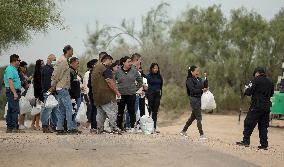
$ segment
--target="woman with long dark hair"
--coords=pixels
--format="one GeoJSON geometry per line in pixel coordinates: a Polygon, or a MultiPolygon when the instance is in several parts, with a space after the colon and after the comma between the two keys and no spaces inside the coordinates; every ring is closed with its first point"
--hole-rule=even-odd
{"type": "MultiPolygon", "coordinates": [[[[33,76],[34,80],[33,78],[34,95],[36,99],[42,102],[44,101],[43,93],[42,89],[41,80],[41,72],[44,65],[44,61],[39,59],[39,60],[36,61],[35,68],[33,76]]],[[[31,128],[35,130],[40,130],[40,126],[39,124],[40,118],[40,114],[39,114],[32,116],[32,121],[31,128]]]]}
{"type": "Polygon", "coordinates": [[[199,76],[199,69],[198,67],[193,65],[189,68],[186,82],[187,94],[188,94],[192,110],[192,113],[185,125],[183,129],[180,133],[183,136],[187,136],[187,134],[186,132],[188,128],[192,123],[195,120],[197,120],[197,125],[200,135],[200,139],[206,139],[202,127],[202,122],[201,124],[202,119],[201,110],[201,98],[202,94],[208,90],[208,83],[207,78],[204,82],[201,78],[197,77],[199,76]]]}
{"type": "Polygon", "coordinates": [[[149,115],[153,114],[152,115],[152,118],[154,122],[154,126],[155,132],[157,132],[159,131],[156,131],[157,125],[157,117],[160,104],[160,102],[162,95],[163,79],[160,73],[160,69],[158,64],[156,63],[152,63],[150,67],[149,74],[147,75],[148,89],[147,95],[149,107],[149,115]]]}

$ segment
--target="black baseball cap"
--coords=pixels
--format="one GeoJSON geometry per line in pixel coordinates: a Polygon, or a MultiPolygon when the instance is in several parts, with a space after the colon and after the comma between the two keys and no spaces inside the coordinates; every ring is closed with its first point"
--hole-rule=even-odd
{"type": "Polygon", "coordinates": [[[253,73],[253,75],[254,77],[257,72],[261,74],[265,74],[265,69],[261,67],[256,67],[253,73]]]}
{"type": "Polygon", "coordinates": [[[28,65],[25,61],[21,61],[20,63],[20,67],[24,67],[24,66],[28,65]]]}
{"type": "Polygon", "coordinates": [[[102,62],[105,60],[110,59],[108,60],[113,60],[112,56],[107,54],[108,55],[104,55],[101,59],[101,63],[102,62]]]}

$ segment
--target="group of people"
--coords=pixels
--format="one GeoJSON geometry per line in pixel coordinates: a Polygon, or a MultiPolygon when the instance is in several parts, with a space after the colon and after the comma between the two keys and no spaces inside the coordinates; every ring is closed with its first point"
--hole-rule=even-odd
{"type": "Polygon", "coordinates": [[[53,54],[49,55],[45,65],[43,60],[37,60],[35,66],[34,74],[29,77],[27,73],[28,64],[20,59],[18,55],[14,54],[10,56],[10,65],[5,69],[4,76],[4,82],[6,89],[6,93],[8,108],[6,119],[7,125],[7,133],[24,133],[25,125],[25,114],[21,114],[20,110],[19,99],[24,96],[29,89],[33,89],[35,101],[40,101],[43,105],[40,113],[33,116],[31,128],[35,130],[41,130],[45,133],[50,133],[57,132],[58,135],[69,134],[80,134],[81,132],[78,128],[79,123],[76,120],[76,116],[83,101],[87,106],[87,116],[90,127],[90,132],[99,134],[105,131],[104,125],[107,117],[111,132],[120,134],[126,131],[133,133],[138,132],[140,122],[139,118],[146,114],[152,117],[154,124],[154,133],[158,133],[157,126],[157,116],[160,104],[160,100],[162,95],[163,79],[160,73],[159,65],[156,63],[151,64],[149,74],[145,75],[141,67],[142,55],[135,53],[129,57],[127,56],[123,57],[119,60],[114,61],[112,57],[108,53],[104,52],[99,53],[99,59],[92,59],[86,64],[88,70],[83,76],[79,74],[78,69],[81,64],[79,58],[73,56],[73,49],[69,44],[63,48],[63,55],[57,59],[53,54]],[[44,105],[50,95],[53,95],[58,103],[57,107],[49,108],[44,105]],[[40,127],[40,120],[43,127],[40,127]]]}
{"type": "MultiPolygon", "coordinates": [[[[58,102],[58,106],[53,108],[48,108],[43,105],[41,113],[33,116],[31,127],[34,129],[40,129],[39,124],[40,117],[42,124],[42,129],[44,133],[52,133],[56,131],[58,135],[67,134],[78,134],[82,132],[78,130],[78,122],[76,122],[76,115],[80,108],[81,102],[85,101],[87,104],[87,117],[90,124],[90,132],[99,134],[104,132],[106,118],[108,118],[108,123],[112,133],[120,134],[126,131],[133,133],[139,131],[139,118],[147,114],[151,116],[154,122],[154,133],[160,133],[157,129],[157,116],[162,94],[163,82],[158,63],[152,63],[149,69],[149,74],[145,75],[142,69],[141,64],[142,56],[136,52],[130,56],[123,57],[119,60],[114,61],[111,55],[105,52],[99,53],[99,59],[90,60],[87,64],[87,71],[83,77],[77,72],[80,65],[80,61],[77,57],[73,57],[73,49],[69,44],[63,48],[63,55],[58,59],[52,54],[48,56],[46,64],[41,60],[37,60],[35,66],[34,75],[30,77],[27,74],[27,68],[28,64],[20,59],[18,55],[14,54],[10,56],[10,64],[6,69],[4,73],[4,82],[6,89],[6,94],[8,105],[8,110],[6,118],[7,126],[7,133],[21,133],[26,127],[24,126],[25,114],[20,114],[19,99],[24,95],[32,84],[34,91],[34,97],[44,104],[50,95],[54,95],[58,102]]],[[[245,95],[252,96],[251,106],[244,122],[243,140],[235,144],[246,147],[250,145],[250,137],[254,128],[258,123],[259,135],[261,144],[260,149],[267,149],[268,145],[267,130],[269,124],[270,100],[274,92],[274,84],[266,77],[264,68],[257,67],[253,73],[254,79],[252,83],[244,89],[245,95]]],[[[185,125],[180,133],[183,136],[187,136],[187,130],[194,120],[197,120],[197,125],[200,135],[200,139],[206,139],[202,128],[201,97],[204,92],[208,91],[208,81],[206,73],[204,79],[199,78],[199,68],[196,66],[191,66],[188,71],[188,76],[186,82],[187,91],[192,109],[192,113],[185,125]]]]}

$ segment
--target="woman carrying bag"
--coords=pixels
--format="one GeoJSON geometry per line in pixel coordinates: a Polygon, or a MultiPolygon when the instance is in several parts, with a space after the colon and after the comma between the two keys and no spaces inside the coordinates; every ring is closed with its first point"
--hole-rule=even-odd
{"type": "Polygon", "coordinates": [[[197,77],[199,76],[199,69],[198,67],[193,65],[189,68],[186,82],[187,94],[188,94],[192,110],[192,113],[185,125],[183,129],[180,133],[183,136],[187,137],[187,133],[186,132],[194,120],[197,120],[197,125],[200,135],[200,139],[202,140],[207,139],[204,134],[202,127],[202,123],[201,104],[201,98],[202,94],[208,90],[208,82],[207,78],[204,82],[201,78],[197,77]]]}

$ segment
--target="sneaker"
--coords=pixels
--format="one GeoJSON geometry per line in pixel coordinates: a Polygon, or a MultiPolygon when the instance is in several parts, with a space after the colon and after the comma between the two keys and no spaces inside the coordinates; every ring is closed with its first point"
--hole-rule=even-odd
{"type": "Polygon", "coordinates": [[[268,146],[264,146],[262,145],[257,147],[259,148],[257,149],[262,150],[268,150],[268,146]]]}
{"type": "Polygon", "coordinates": [[[181,136],[188,137],[187,133],[185,131],[181,131],[180,134],[181,136]]]}
{"type": "Polygon", "coordinates": [[[155,129],[154,132],[155,133],[159,134],[161,132],[159,130],[155,129]]]}
{"type": "Polygon", "coordinates": [[[136,131],[137,133],[141,133],[144,132],[140,129],[137,129],[136,131]]]}
{"type": "Polygon", "coordinates": [[[201,135],[200,138],[200,140],[207,140],[207,137],[205,135],[201,135]]]}
{"type": "Polygon", "coordinates": [[[81,134],[83,132],[76,129],[72,129],[74,130],[69,130],[68,129],[67,134],[81,134]]]}
{"type": "Polygon", "coordinates": [[[95,134],[97,134],[97,129],[90,129],[90,133],[95,134]]]}
{"type": "Polygon", "coordinates": [[[42,130],[41,127],[36,127],[35,131],[36,130],[37,131],[41,131],[42,130]]]}
{"type": "Polygon", "coordinates": [[[14,129],[13,128],[12,133],[25,133],[25,131],[18,129],[14,129]]]}
{"type": "Polygon", "coordinates": [[[48,128],[43,128],[43,133],[53,133],[53,131],[52,131],[48,128]]]}
{"type": "Polygon", "coordinates": [[[19,125],[19,130],[23,130],[28,128],[27,127],[23,125],[19,125]]]}
{"type": "Polygon", "coordinates": [[[67,133],[63,130],[58,130],[56,134],[57,135],[67,135],[67,133]]]}
{"type": "Polygon", "coordinates": [[[6,133],[12,133],[12,129],[8,128],[7,127],[6,133]]]}
{"type": "Polygon", "coordinates": [[[121,131],[118,129],[111,132],[114,134],[121,135],[122,135],[121,131]]]}
{"type": "Polygon", "coordinates": [[[241,141],[240,142],[236,142],[236,145],[248,147],[251,145],[247,142],[241,141]]]}
{"type": "Polygon", "coordinates": [[[48,127],[49,131],[56,132],[57,132],[56,129],[56,127],[50,126],[48,127]]]}
{"type": "Polygon", "coordinates": [[[130,133],[136,133],[136,132],[135,128],[131,128],[131,129],[127,131],[130,133]]]}

